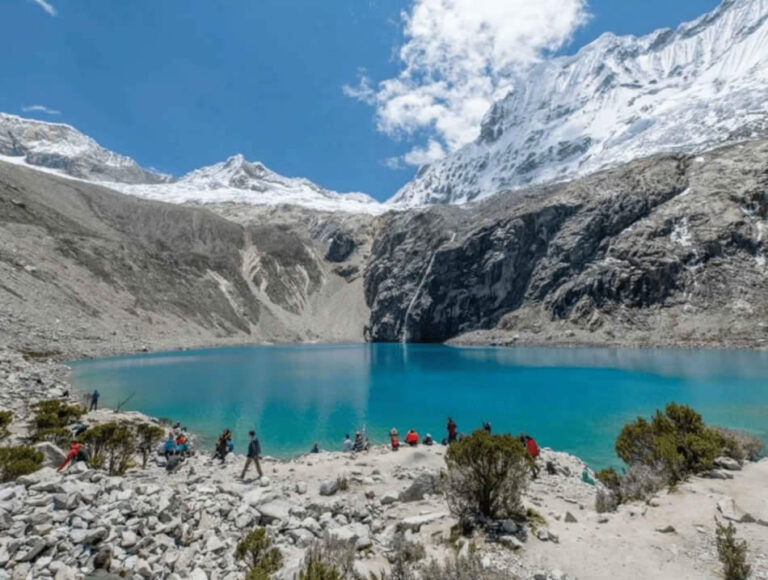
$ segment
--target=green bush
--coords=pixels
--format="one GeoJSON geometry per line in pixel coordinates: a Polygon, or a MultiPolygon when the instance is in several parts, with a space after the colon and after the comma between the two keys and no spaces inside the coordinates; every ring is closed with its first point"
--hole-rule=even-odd
{"type": "Polygon", "coordinates": [[[10,411],[0,411],[0,440],[7,438],[10,434],[9,427],[13,420],[13,413],[10,411]]]}
{"type": "Polygon", "coordinates": [[[42,467],[44,457],[43,453],[29,446],[0,447],[0,482],[6,482],[11,481],[20,476],[29,474],[38,470],[42,467]]]}
{"type": "Polygon", "coordinates": [[[527,484],[532,465],[532,458],[519,439],[508,434],[500,435],[492,435],[482,429],[449,446],[446,456],[448,475],[447,480],[447,497],[450,509],[461,520],[468,521],[478,516],[491,519],[499,519],[513,516],[521,510],[521,496],[527,484]]]}
{"type": "Polygon", "coordinates": [[[612,491],[617,492],[619,491],[621,483],[621,475],[612,467],[610,468],[601,470],[595,474],[596,479],[602,483],[607,488],[612,491]]]}
{"type": "Polygon", "coordinates": [[[245,561],[249,566],[249,571],[245,580],[268,580],[270,575],[278,571],[282,564],[282,555],[278,549],[272,547],[272,543],[264,528],[257,528],[251,532],[237,544],[235,555],[236,560],[245,561]]]}
{"type": "Polygon", "coordinates": [[[81,440],[90,448],[90,463],[92,467],[106,467],[110,475],[123,475],[133,464],[133,460],[138,448],[138,442],[135,432],[126,424],[112,422],[94,426],[83,433],[81,440]]]}
{"type": "Polygon", "coordinates": [[[35,441],[40,442],[49,442],[63,449],[67,449],[71,443],[73,438],[73,434],[69,429],[61,427],[62,428],[49,428],[43,429],[37,432],[34,437],[35,441]]]}
{"type": "Polygon", "coordinates": [[[142,458],[142,468],[146,469],[147,462],[149,457],[153,452],[164,436],[164,430],[157,426],[145,423],[140,423],[136,429],[136,433],[138,441],[137,444],[139,452],[142,458]]]}
{"type": "Polygon", "coordinates": [[[616,442],[616,450],[619,457],[629,465],[640,464],[648,466],[663,472],[668,483],[677,483],[688,475],[711,469],[715,458],[724,451],[726,440],[720,433],[705,426],[701,416],[689,407],[671,403],[666,406],[665,412],[658,411],[650,423],[641,417],[624,427],[616,442]]]}
{"type": "Polygon", "coordinates": [[[746,541],[736,539],[736,530],[732,522],[725,526],[716,520],[716,540],[718,557],[723,566],[724,576],[725,580],[745,580],[751,575],[751,567],[747,562],[747,546],[746,541]]]}
{"type": "Polygon", "coordinates": [[[326,561],[320,551],[316,550],[309,550],[305,558],[302,570],[299,571],[298,580],[341,580],[342,576],[336,566],[326,561]]]}
{"type": "Polygon", "coordinates": [[[78,419],[83,415],[84,411],[82,407],[68,404],[57,399],[38,402],[33,407],[35,412],[31,424],[32,438],[36,441],[47,440],[43,437],[50,437],[52,433],[59,432],[78,419]]]}

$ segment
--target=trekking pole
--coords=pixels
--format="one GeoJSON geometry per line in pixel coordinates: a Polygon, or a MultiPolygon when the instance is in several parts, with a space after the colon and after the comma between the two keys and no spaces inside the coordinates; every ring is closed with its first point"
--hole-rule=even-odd
{"type": "Polygon", "coordinates": [[[134,391],[127,399],[126,399],[117,405],[117,406],[114,411],[116,413],[120,412],[121,408],[125,405],[134,397],[135,393],[134,391]]]}

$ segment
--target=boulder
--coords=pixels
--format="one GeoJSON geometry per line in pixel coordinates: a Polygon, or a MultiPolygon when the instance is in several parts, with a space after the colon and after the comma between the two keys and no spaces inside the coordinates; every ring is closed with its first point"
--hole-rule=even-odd
{"type": "Polygon", "coordinates": [[[366,544],[357,549],[362,549],[370,545],[369,531],[368,527],[362,524],[350,524],[348,525],[339,527],[329,530],[330,537],[342,541],[353,543],[357,546],[360,544],[366,544]]]}
{"type": "Polygon", "coordinates": [[[34,448],[43,453],[44,458],[42,466],[57,469],[66,458],[66,453],[57,446],[49,442],[42,442],[34,445],[34,448]]]}
{"type": "Polygon", "coordinates": [[[319,492],[321,496],[331,496],[337,493],[339,488],[339,484],[338,479],[334,478],[326,480],[321,483],[319,492]]]}
{"type": "Polygon", "coordinates": [[[577,523],[578,521],[576,517],[569,511],[567,511],[564,520],[567,523],[577,523]]]}
{"type": "Polygon", "coordinates": [[[738,507],[733,499],[729,497],[724,497],[717,502],[717,509],[725,519],[738,523],[756,523],[757,521],[752,515],[744,511],[738,507]]]}
{"type": "Polygon", "coordinates": [[[429,472],[420,474],[411,484],[407,489],[400,493],[398,499],[402,502],[410,502],[423,500],[426,494],[435,494],[441,490],[441,482],[439,473],[429,472]]]}
{"type": "Polygon", "coordinates": [[[275,500],[261,505],[259,508],[262,524],[268,524],[278,520],[287,521],[290,516],[292,505],[284,500],[275,500]]]}
{"type": "Polygon", "coordinates": [[[513,536],[510,535],[500,536],[498,541],[503,545],[513,550],[517,550],[523,548],[524,544],[520,540],[513,536]]]}
{"type": "Polygon", "coordinates": [[[296,483],[295,488],[295,492],[300,495],[303,495],[307,493],[307,485],[305,482],[301,481],[296,483]]]}
{"type": "Polygon", "coordinates": [[[675,533],[676,532],[675,528],[671,525],[667,525],[667,526],[661,528],[657,528],[656,531],[663,534],[675,533]]]}
{"type": "Polygon", "coordinates": [[[723,469],[730,471],[740,471],[742,468],[741,464],[736,460],[729,457],[722,456],[714,459],[714,465],[723,469]]]}
{"type": "Polygon", "coordinates": [[[395,492],[391,491],[386,491],[383,495],[380,500],[382,505],[390,505],[398,501],[400,495],[395,492]]]}
{"type": "Polygon", "coordinates": [[[416,516],[412,516],[404,519],[397,525],[400,530],[410,530],[417,533],[423,525],[428,524],[448,516],[448,512],[435,512],[416,516]]]}

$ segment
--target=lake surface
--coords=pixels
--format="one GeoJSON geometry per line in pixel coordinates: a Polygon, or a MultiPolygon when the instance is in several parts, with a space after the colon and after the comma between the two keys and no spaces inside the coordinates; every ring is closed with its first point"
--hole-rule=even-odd
{"type": "Polygon", "coordinates": [[[257,429],[265,455],[288,456],[307,451],[315,440],[325,449],[339,449],[344,435],[365,426],[374,444],[386,442],[389,429],[395,426],[402,434],[414,427],[422,437],[429,431],[438,442],[445,436],[446,417],[454,417],[460,432],[469,433],[488,420],[496,431],[527,432],[543,445],[577,454],[595,468],[619,464],[612,447],[622,425],[640,415],[647,416],[670,401],[690,404],[710,423],[743,429],[768,439],[768,353],[753,352],[519,348],[458,348],[430,345],[362,344],[242,347],[153,354],[74,362],[73,382],[79,390],[100,389],[104,406],[113,406],[132,396],[125,408],[175,420],[212,442],[225,426],[235,433],[236,452],[244,453],[249,429],[257,429]]]}

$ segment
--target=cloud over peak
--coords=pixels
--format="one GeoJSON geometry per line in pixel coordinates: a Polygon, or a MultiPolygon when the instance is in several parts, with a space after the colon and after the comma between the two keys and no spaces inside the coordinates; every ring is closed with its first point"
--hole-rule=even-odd
{"type": "Polygon", "coordinates": [[[61,111],[49,108],[43,105],[31,105],[27,106],[20,107],[23,112],[37,112],[46,114],[51,115],[60,115],[61,111]]]}
{"type": "Polygon", "coordinates": [[[402,13],[404,41],[397,56],[403,68],[398,76],[375,83],[363,72],[357,87],[344,87],[345,94],[375,106],[377,130],[394,137],[413,137],[426,131],[428,143],[416,146],[402,158],[405,163],[417,165],[437,159],[447,151],[453,151],[477,137],[482,118],[492,103],[506,95],[516,72],[560,48],[571,39],[573,32],[588,20],[587,0],[413,0],[410,10],[402,13]]]}

